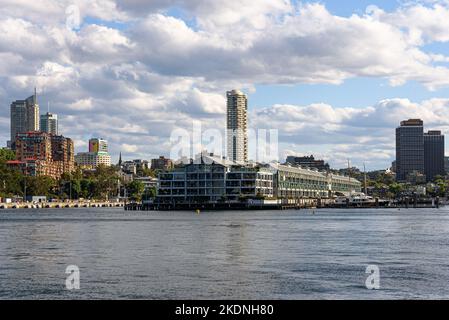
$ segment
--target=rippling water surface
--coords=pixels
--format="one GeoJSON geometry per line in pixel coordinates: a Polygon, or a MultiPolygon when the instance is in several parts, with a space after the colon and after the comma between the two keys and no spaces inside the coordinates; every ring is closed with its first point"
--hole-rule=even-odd
{"type": "Polygon", "coordinates": [[[119,208],[27,210],[0,210],[0,299],[236,299],[370,299],[449,298],[449,208],[435,209],[340,210],[302,211],[208,212],[197,215],[192,212],[126,212],[119,208]],[[68,291],[65,287],[65,267],[76,264],[80,269],[81,290],[68,291]],[[379,265],[381,290],[374,291],[365,289],[366,265],[379,265]]]}

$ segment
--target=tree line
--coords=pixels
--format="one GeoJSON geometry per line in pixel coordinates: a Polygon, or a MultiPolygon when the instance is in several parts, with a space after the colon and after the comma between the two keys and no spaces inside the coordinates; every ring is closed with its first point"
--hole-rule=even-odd
{"type": "MultiPolygon", "coordinates": [[[[32,195],[39,196],[45,196],[49,199],[57,199],[62,200],[73,199],[108,200],[125,194],[130,200],[139,201],[143,198],[151,198],[155,196],[157,190],[149,190],[145,192],[144,183],[135,180],[125,183],[118,173],[118,169],[114,166],[109,167],[101,165],[95,170],[82,170],[78,167],[73,173],[64,173],[59,180],[46,176],[27,176],[18,170],[7,167],[7,161],[15,159],[15,154],[12,150],[6,149],[0,149],[0,198],[24,197],[32,195]]],[[[155,173],[147,169],[140,173],[143,175],[154,175],[155,173]]]]}

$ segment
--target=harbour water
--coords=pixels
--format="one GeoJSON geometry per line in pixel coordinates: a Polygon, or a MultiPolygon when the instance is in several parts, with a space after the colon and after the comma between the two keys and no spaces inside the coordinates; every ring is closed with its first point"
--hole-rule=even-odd
{"type": "Polygon", "coordinates": [[[48,209],[6,210],[0,211],[0,299],[413,299],[449,298],[449,208],[431,209],[405,209],[327,210],[218,212],[143,212],[125,211],[121,208],[76,208],[70,209],[48,209]],[[68,265],[77,265],[80,270],[80,290],[67,290],[65,286],[65,270],[68,265]],[[367,265],[378,265],[380,272],[380,290],[368,290],[365,286],[367,265]]]}

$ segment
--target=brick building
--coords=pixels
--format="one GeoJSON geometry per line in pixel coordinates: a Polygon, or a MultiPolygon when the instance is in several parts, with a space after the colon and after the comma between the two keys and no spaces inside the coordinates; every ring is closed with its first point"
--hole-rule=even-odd
{"type": "Polygon", "coordinates": [[[56,179],[60,178],[63,173],[71,172],[75,169],[74,154],[74,145],[72,140],[62,136],[54,135],[42,132],[28,132],[26,133],[18,133],[16,137],[16,160],[7,162],[9,166],[21,170],[24,174],[32,176],[49,176],[56,179]]]}

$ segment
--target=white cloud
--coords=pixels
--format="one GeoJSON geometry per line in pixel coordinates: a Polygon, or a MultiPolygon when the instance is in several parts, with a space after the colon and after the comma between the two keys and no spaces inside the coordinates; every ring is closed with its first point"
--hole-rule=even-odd
{"type": "Polygon", "coordinates": [[[79,111],[87,110],[91,110],[94,108],[91,97],[87,99],[81,99],[68,105],[67,104],[67,108],[79,111]]]}
{"type": "Polygon", "coordinates": [[[349,157],[354,163],[360,166],[365,162],[373,168],[387,168],[394,158],[395,138],[395,129],[401,121],[411,118],[421,118],[425,124],[425,129],[433,129],[442,130],[445,135],[449,134],[449,99],[432,99],[416,103],[412,102],[407,99],[390,99],[381,101],[374,106],[362,108],[338,108],[323,104],[305,106],[283,105],[277,105],[252,112],[250,125],[257,128],[278,128],[283,151],[282,156],[297,154],[314,154],[328,160],[332,165],[342,167],[349,157]]]}
{"type": "Polygon", "coordinates": [[[123,144],[122,143],[121,148],[124,152],[130,153],[134,153],[138,150],[138,146],[136,145],[123,144]]]}
{"type": "MultiPolygon", "coordinates": [[[[436,42],[448,42],[449,7],[442,2],[402,7],[392,12],[371,8],[367,14],[348,17],[334,16],[321,4],[304,4],[296,7],[286,0],[236,1],[177,0],[157,1],[70,0],[57,2],[48,0],[24,1],[0,0],[0,105],[7,106],[14,100],[29,96],[35,85],[41,93],[42,108],[50,100],[53,112],[60,114],[62,132],[80,141],[87,141],[92,135],[108,137],[114,155],[121,150],[131,156],[150,157],[169,152],[168,137],[174,128],[190,128],[194,119],[202,120],[205,127],[224,128],[225,91],[238,86],[252,92],[257,84],[303,83],[338,84],[352,77],[374,77],[388,79],[393,86],[414,80],[433,90],[449,85],[448,57],[422,46],[436,42]],[[87,17],[103,20],[104,24],[83,24],[79,31],[67,30],[65,9],[72,4],[78,5],[84,22],[87,17]],[[185,21],[168,15],[168,9],[177,7],[185,21]],[[122,30],[113,27],[116,21],[124,22],[122,30]]],[[[418,103],[396,99],[384,100],[374,106],[338,108],[322,103],[317,96],[316,103],[302,107],[291,105],[278,105],[254,111],[249,120],[254,126],[280,128],[283,147],[287,150],[308,151],[339,157],[347,155],[360,159],[362,155],[382,162],[392,155],[392,130],[401,120],[414,116],[423,118],[429,126],[446,129],[449,125],[446,114],[449,103],[443,99],[433,99],[418,103]]],[[[6,121],[9,112],[7,107],[0,110],[1,140],[7,140],[9,129],[6,121]]]]}
{"type": "Polygon", "coordinates": [[[408,30],[409,40],[413,43],[420,44],[424,42],[445,42],[449,41],[449,36],[447,32],[449,25],[449,10],[448,3],[443,1],[434,1],[435,2],[431,7],[420,4],[407,6],[391,13],[387,13],[383,11],[375,11],[375,18],[386,23],[404,28],[408,30]]]}

